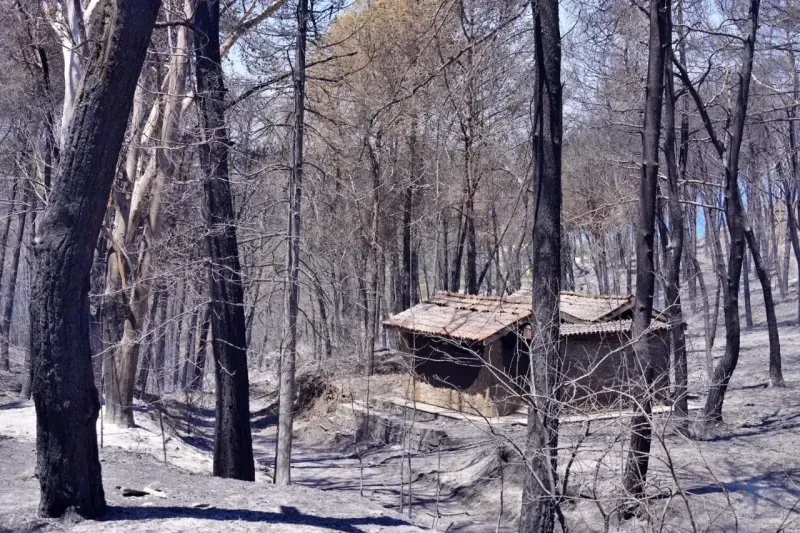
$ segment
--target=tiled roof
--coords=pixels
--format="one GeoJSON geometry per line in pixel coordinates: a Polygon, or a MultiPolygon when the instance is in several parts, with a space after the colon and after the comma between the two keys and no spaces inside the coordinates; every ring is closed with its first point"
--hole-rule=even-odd
{"type": "Polygon", "coordinates": [[[530,303],[511,302],[497,296],[480,296],[451,293],[439,291],[429,300],[391,317],[383,322],[384,326],[410,331],[473,341],[484,341],[526,319],[531,313],[530,303]]]}
{"type": "MultiPolygon", "coordinates": [[[[569,323],[583,323],[596,322],[611,318],[629,308],[634,300],[633,296],[605,295],[595,295],[565,291],[560,294],[560,311],[562,321],[569,323]]],[[[506,298],[511,301],[520,302],[524,301],[530,303],[532,293],[528,290],[520,290],[506,298]]]]}
{"type": "MultiPolygon", "coordinates": [[[[581,335],[603,334],[608,333],[629,333],[632,325],[632,320],[612,320],[612,321],[587,324],[561,324],[559,329],[561,337],[565,337],[581,335]]],[[[650,326],[650,330],[655,331],[669,329],[670,325],[666,322],[658,320],[652,320],[650,326]]]]}
{"type": "MultiPolygon", "coordinates": [[[[531,291],[520,290],[507,297],[463,294],[439,291],[430,299],[383,321],[384,326],[407,331],[471,341],[484,342],[505,332],[531,315],[531,291]]],[[[561,325],[561,336],[583,335],[630,331],[631,319],[621,320],[615,318],[633,305],[633,296],[599,296],[569,292],[563,292],[560,299],[561,325]]],[[[656,329],[670,328],[667,323],[654,318],[651,328],[656,329]]]]}
{"type": "Polygon", "coordinates": [[[486,312],[495,311],[499,306],[506,310],[517,313],[530,313],[531,305],[530,299],[517,301],[499,296],[481,295],[471,295],[442,291],[438,291],[426,302],[462,309],[467,309],[479,312],[486,312]]]}

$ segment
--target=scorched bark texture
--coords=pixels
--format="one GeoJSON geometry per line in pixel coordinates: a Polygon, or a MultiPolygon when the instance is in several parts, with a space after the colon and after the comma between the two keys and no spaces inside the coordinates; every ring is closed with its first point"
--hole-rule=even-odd
{"type": "Polygon", "coordinates": [[[99,401],[93,378],[89,339],[89,276],[95,247],[108,200],[137,82],[160,4],[159,0],[105,0],[97,8],[95,23],[96,31],[84,78],[80,84],[57,175],[34,242],[35,270],[30,310],[31,320],[33,378],[32,391],[37,413],[37,467],[41,488],[40,514],[49,517],[61,516],[69,507],[86,517],[100,516],[105,509],[95,426],[99,410],[99,401]]]}
{"type": "Polygon", "coordinates": [[[535,201],[532,237],[532,303],[530,363],[530,393],[525,460],[526,466],[519,531],[543,533],[554,531],[554,519],[559,510],[557,499],[558,381],[562,366],[559,351],[559,304],[561,269],[562,148],[562,101],[559,9],[557,0],[532,0],[536,49],[535,66],[533,157],[532,187],[535,201]]]}
{"type": "Polygon", "coordinates": [[[228,162],[229,145],[224,112],[225,89],[221,64],[219,33],[220,6],[217,0],[203,0],[196,5],[195,24],[196,74],[198,100],[202,118],[203,141],[200,145],[200,160],[204,175],[204,189],[205,201],[203,212],[208,232],[207,241],[210,264],[212,344],[216,385],[216,415],[213,475],[251,481],[255,479],[249,407],[249,381],[247,364],[246,331],[240,266],[228,162]]]}

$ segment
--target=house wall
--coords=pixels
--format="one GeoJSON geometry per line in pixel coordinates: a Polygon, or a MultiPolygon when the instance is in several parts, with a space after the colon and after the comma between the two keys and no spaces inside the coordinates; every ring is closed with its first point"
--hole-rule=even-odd
{"type": "MultiPolygon", "coordinates": [[[[630,396],[638,385],[643,385],[645,364],[636,357],[629,337],[624,334],[608,334],[603,336],[598,335],[576,336],[567,337],[562,343],[562,352],[564,359],[565,386],[563,390],[563,398],[565,402],[572,403],[576,402],[594,404],[599,406],[628,405],[632,402],[630,396]]],[[[657,399],[663,400],[669,397],[669,366],[670,354],[669,333],[666,329],[648,334],[651,356],[654,363],[654,382],[657,399]]]]}
{"type": "Polygon", "coordinates": [[[479,343],[459,344],[450,340],[413,334],[403,334],[404,351],[413,354],[415,379],[406,387],[406,398],[436,406],[489,417],[501,416],[517,411],[522,403],[505,376],[508,371],[507,355],[501,338],[485,346],[479,343]]]}
{"type": "MultiPolygon", "coordinates": [[[[527,343],[516,333],[510,333],[484,347],[478,343],[463,346],[451,340],[416,334],[404,333],[401,337],[401,350],[412,355],[414,373],[406,390],[407,399],[469,413],[475,413],[490,417],[512,414],[525,404],[521,396],[528,379],[529,362],[527,343]],[[488,361],[496,371],[487,368],[483,361],[488,361]]],[[[564,402],[594,405],[599,408],[630,405],[635,385],[643,384],[644,366],[635,355],[628,336],[624,334],[593,335],[564,337],[561,345],[565,377],[563,395],[564,402]]],[[[651,354],[654,362],[656,399],[663,400],[670,397],[669,385],[670,355],[669,330],[660,330],[649,334],[651,354]]]]}
{"type": "Polygon", "coordinates": [[[484,365],[481,358],[484,348],[482,344],[477,343],[465,344],[449,339],[416,334],[404,333],[402,339],[405,346],[404,351],[413,355],[413,368],[415,373],[434,386],[454,388],[463,390],[471,386],[475,381],[484,365]]]}

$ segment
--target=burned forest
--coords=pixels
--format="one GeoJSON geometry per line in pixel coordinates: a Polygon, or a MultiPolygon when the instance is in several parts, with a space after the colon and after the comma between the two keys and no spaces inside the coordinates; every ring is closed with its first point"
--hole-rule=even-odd
{"type": "Polygon", "coordinates": [[[0,0],[0,403],[0,532],[64,531],[489,532],[800,532],[800,40],[800,4],[794,0],[359,0],[321,3],[308,0],[0,0]]]}

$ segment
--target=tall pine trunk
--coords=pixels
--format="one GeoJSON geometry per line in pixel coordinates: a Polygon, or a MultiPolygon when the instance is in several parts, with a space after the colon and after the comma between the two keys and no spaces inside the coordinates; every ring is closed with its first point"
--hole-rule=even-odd
{"type": "Polygon", "coordinates": [[[671,43],[672,26],[670,4],[665,5],[668,12],[665,16],[667,28],[665,32],[667,53],[665,60],[665,106],[665,143],[664,150],[667,167],[668,187],[669,228],[665,262],[665,279],[666,313],[671,325],[670,340],[675,380],[674,395],[674,402],[679,428],[684,429],[687,423],[688,411],[687,389],[688,385],[688,368],[681,296],[680,292],[681,286],[680,278],[684,247],[685,228],[684,221],[684,209],[681,203],[681,194],[678,181],[685,179],[685,154],[688,142],[688,130],[681,129],[680,146],[676,147],[675,112],[677,98],[675,93],[672,60],[673,49],[671,43]]]}
{"type": "MultiPolygon", "coordinates": [[[[726,216],[730,238],[728,269],[726,282],[727,287],[724,293],[724,312],[726,331],[726,343],[724,355],[716,368],[705,406],[705,417],[708,422],[718,422],[722,420],[722,408],[728,385],[737,365],[740,351],[740,325],[738,297],[743,257],[745,250],[745,215],[738,182],[739,174],[739,158],[744,131],[758,24],[760,0],[751,0],[749,10],[748,33],[744,40],[741,69],[737,79],[738,87],[735,106],[730,128],[730,142],[727,148],[715,137],[715,144],[720,155],[725,160],[725,178],[726,216]]],[[[713,128],[706,114],[704,118],[709,134],[713,134],[713,128]]],[[[698,107],[705,115],[705,108],[699,103],[698,107]]],[[[699,101],[696,91],[692,96],[699,101]]]]}
{"type": "Polygon", "coordinates": [[[254,466],[249,405],[249,382],[247,360],[244,303],[231,185],[228,172],[228,158],[229,146],[225,121],[224,106],[225,87],[221,63],[219,24],[220,6],[218,0],[200,0],[196,6],[194,40],[195,38],[197,95],[202,119],[202,140],[199,147],[201,165],[204,175],[203,185],[205,200],[203,211],[208,233],[207,241],[210,264],[209,272],[212,313],[212,347],[215,361],[216,401],[213,472],[214,476],[254,481],[254,466]]]}
{"type": "MultiPolygon", "coordinates": [[[[762,287],[767,325],[770,352],[769,357],[769,371],[771,384],[776,387],[781,387],[785,386],[782,370],[781,354],[778,327],[770,278],[760,254],[752,228],[748,224],[744,231],[745,237],[751,253],[755,270],[762,287]]],[[[748,325],[752,327],[752,316],[748,325]]]]}
{"type": "Polygon", "coordinates": [[[534,14],[534,38],[536,42],[533,131],[533,170],[532,187],[535,204],[532,235],[532,304],[530,362],[530,385],[533,393],[529,400],[522,507],[519,525],[519,532],[553,533],[555,517],[561,515],[558,501],[557,472],[559,381],[562,363],[559,353],[559,302],[561,271],[562,141],[562,97],[559,10],[557,0],[533,0],[532,5],[534,14]]]}
{"type": "Polygon", "coordinates": [[[290,178],[289,225],[289,236],[287,248],[287,280],[285,290],[285,318],[284,333],[285,343],[280,363],[279,415],[276,448],[275,471],[274,484],[287,487],[291,482],[290,470],[292,447],[295,386],[295,373],[297,342],[297,320],[299,308],[300,280],[300,246],[302,234],[302,218],[301,214],[304,158],[304,140],[305,80],[306,48],[308,17],[308,0],[299,0],[296,11],[297,31],[294,72],[294,117],[293,158],[290,178]]]}
{"type": "Polygon", "coordinates": [[[636,367],[645,370],[636,388],[636,412],[632,421],[630,444],[624,478],[624,487],[631,495],[638,497],[644,493],[649,461],[651,438],[651,418],[654,371],[650,350],[648,329],[651,321],[655,283],[654,247],[655,231],[656,193],[658,188],[659,146],[667,44],[671,39],[668,0],[651,0],[649,10],[650,23],[648,69],[643,130],[642,164],[636,237],[636,290],[631,333],[634,351],[637,360],[636,367]]]}
{"type": "MultiPolygon", "coordinates": [[[[19,185],[21,178],[17,178],[12,186],[10,204],[6,215],[2,220],[2,227],[0,241],[0,280],[2,280],[4,269],[6,252],[8,248],[7,244],[14,213],[18,206],[17,198],[19,185]]],[[[23,169],[17,163],[16,170],[20,174],[23,169]]]]}
{"type": "Polygon", "coordinates": [[[743,293],[746,329],[752,329],[754,325],[752,315],[751,297],[750,288],[748,255],[745,252],[743,262],[743,293]]]}
{"type": "Polygon", "coordinates": [[[157,326],[156,320],[158,311],[163,293],[161,290],[156,290],[153,294],[152,302],[147,325],[149,331],[145,339],[145,343],[136,384],[137,384],[138,398],[142,398],[146,393],[147,385],[153,363],[152,359],[154,351],[153,335],[156,330],[157,326]]]}
{"type": "Polygon", "coordinates": [[[193,367],[193,373],[189,388],[192,391],[201,391],[203,387],[203,382],[207,357],[207,340],[210,327],[211,311],[211,305],[205,304],[198,334],[199,338],[195,363],[193,367]]]}
{"type": "Polygon", "coordinates": [[[1,301],[3,305],[0,317],[0,367],[9,370],[10,328],[13,315],[17,280],[20,258],[28,211],[32,198],[31,184],[26,184],[24,188],[26,192],[24,196],[26,205],[23,205],[17,216],[17,230],[11,253],[10,271],[8,271],[8,279],[3,288],[1,301]]]}

